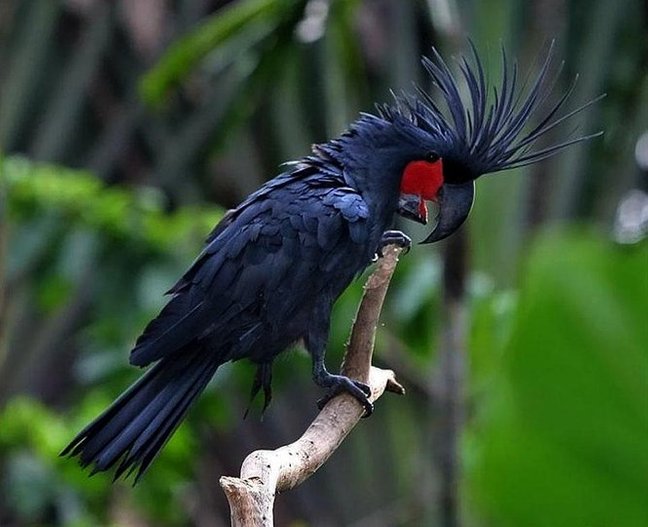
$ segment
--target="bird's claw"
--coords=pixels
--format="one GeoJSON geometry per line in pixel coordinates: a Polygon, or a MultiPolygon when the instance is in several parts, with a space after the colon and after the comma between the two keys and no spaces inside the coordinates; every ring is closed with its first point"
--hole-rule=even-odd
{"type": "Polygon", "coordinates": [[[368,417],[373,413],[374,406],[368,398],[371,394],[371,388],[364,383],[354,380],[342,375],[331,375],[326,380],[327,392],[322,398],[317,401],[317,405],[320,410],[324,408],[329,401],[341,393],[346,392],[353,396],[364,408],[363,418],[368,417]]]}
{"type": "Polygon", "coordinates": [[[383,249],[388,245],[395,245],[403,249],[405,255],[407,254],[411,248],[412,243],[411,238],[401,231],[395,230],[389,230],[384,232],[374,258],[374,262],[383,257],[383,249]]]}

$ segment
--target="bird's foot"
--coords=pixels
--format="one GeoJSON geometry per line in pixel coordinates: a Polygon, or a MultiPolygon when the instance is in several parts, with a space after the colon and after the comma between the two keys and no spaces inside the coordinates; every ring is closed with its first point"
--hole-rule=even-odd
{"type": "Polygon", "coordinates": [[[315,378],[316,383],[321,387],[327,388],[327,392],[317,403],[320,410],[333,398],[341,393],[345,392],[351,395],[360,402],[364,409],[363,417],[368,417],[372,414],[374,407],[368,398],[371,394],[371,388],[367,385],[359,381],[354,380],[342,375],[334,375],[327,372],[323,375],[315,378]]]}
{"type": "Polygon", "coordinates": [[[387,245],[395,245],[403,249],[405,254],[410,251],[412,243],[411,238],[409,237],[401,231],[397,230],[388,230],[384,232],[377,250],[375,259],[384,257],[383,250],[387,245]]]}

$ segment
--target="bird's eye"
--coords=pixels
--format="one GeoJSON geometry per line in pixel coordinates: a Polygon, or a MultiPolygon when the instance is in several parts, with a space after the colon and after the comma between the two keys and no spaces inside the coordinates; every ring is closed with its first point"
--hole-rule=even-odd
{"type": "Polygon", "coordinates": [[[439,154],[433,151],[428,151],[425,156],[425,160],[429,162],[435,162],[439,160],[440,158],[439,154]]]}

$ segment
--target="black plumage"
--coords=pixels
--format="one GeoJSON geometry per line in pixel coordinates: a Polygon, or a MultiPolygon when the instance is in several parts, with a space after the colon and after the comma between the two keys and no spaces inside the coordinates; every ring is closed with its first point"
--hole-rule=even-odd
{"type": "Polygon", "coordinates": [[[449,117],[442,112],[427,93],[398,97],[395,105],[379,107],[379,116],[364,114],[339,138],[314,147],[312,155],[287,165],[285,172],[261,187],[222,219],[210,234],[202,253],[168,293],[172,296],[157,317],[149,323],[131,351],[130,363],[150,369],[100,416],[77,435],[64,451],[99,472],[117,466],[115,477],[136,471],[139,478],[182,420],[187,411],[222,363],[247,358],[258,366],[252,394],[263,388],[267,405],[271,397],[271,371],[274,358],[293,343],[302,340],[313,359],[313,379],[327,391],[326,399],[344,390],[352,394],[371,412],[366,385],[325,371],[324,358],[332,306],[351,281],[365,269],[386,242],[409,243],[404,234],[389,230],[396,213],[424,222],[427,216],[424,200],[438,200],[440,208],[437,226],[427,241],[439,240],[454,231],[467,216],[472,200],[473,180],[483,173],[534,162],[588,136],[573,139],[539,151],[531,150],[536,139],[583,108],[558,116],[566,96],[528,133],[522,132],[546,95],[543,89],[550,53],[526,99],[518,93],[515,68],[511,73],[504,57],[504,79],[490,104],[480,60],[475,53],[475,66],[462,59],[459,64],[471,98],[466,105],[448,67],[435,51],[434,58],[423,62],[447,102],[449,117]],[[436,187],[427,179],[438,179],[436,187]]]}

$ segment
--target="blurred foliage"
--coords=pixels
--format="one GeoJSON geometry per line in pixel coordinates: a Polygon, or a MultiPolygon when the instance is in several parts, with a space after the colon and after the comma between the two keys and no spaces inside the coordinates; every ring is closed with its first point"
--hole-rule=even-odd
{"type": "MultiPolygon", "coordinates": [[[[50,228],[47,235],[22,246],[24,250],[9,254],[6,276],[10,284],[21,279],[26,266],[42,270],[42,261],[51,259],[52,230],[59,234],[60,258],[79,256],[66,241],[82,233],[95,239],[88,266],[100,265],[105,273],[110,274],[110,263],[101,261],[100,254],[118,248],[132,257],[130,270],[144,286],[157,291],[134,290],[135,298],[129,301],[123,294],[117,302],[123,308],[129,304],[137,306],[135,321],[122,318],[112,302],[104,306],[96,304],[94,320],[83,329],[88,351],[77,372],[89,384],[100,383],[80,400],[73,419],[67,420],[34,399],[23,397],[10,398],[0,416],[0,453],[11,451],[3,487],[8,506],[26,521],[41,521],[49,515],[52,502],[57,504],[56,516],[66,525],[95,525],[106,522],[109,510],[105,507],[114,491],[108,478],[88,478],[74,464],[57,457],[72,430],[79,429],[101,411],[123,388],[124,375],[118,375],[114,386],[106,390],[122,359],[109,360],[113,346],[125,349],[146,316],[148,295],[155,304],[167,280],[154,277],[161,272],[174,276],[200,248],[201,241],[222,215],[217,208],[188,207],[171,212],[165,211],[165,198],[153,189],[140,188],[135,191],[106,186],[89,173],[29,161],[20,157],[8,157],[2,163],[2,178],[9,198],[7,204],[10,236],[12,240],[34,229],[34,224],[45,219],[50,228]]],[[[138,487],[134,498],[150,518],[181,523],[182,515],[173,504],[173,496],[189,483],[193,438],[184,428],[176,434],[165,450],[169,452],[161,463],[159,484],[138,487]]],[[[74,268],[66,273],[61,268],[44,274],[36,284],[41,312],[54,314],[69,302],[79,278],[75,264],[67,263],[74,268]]],[[[148,305],[148,316],[154,313],[155,307],[148,305]]],[[[125,269],[113,269],[112,273],[122,274],[125,269]]]]}
{"type": "Polygon", "coordinates": [[[294,0],[248,0],[231,4],[205,21],[195,30],[174,42],[160,62],[142,79],[141,86],[142,94],[146,101],[153,104],[158,104],[163,101],[169,90],[186,78],[187,74],[207,55],[220,46],[228,45],[228,49],[221,54],[225,60],[219,66],[224,68],[238,61],[243,54],[260,41],[265,39],[272,40],[280,24],[293,13],[300,17],[306,2],[294,0]]]}
{"type": "MultiPolygon", "coordinates": [[[[648,243],[630,247],[617,246],[594,234],[581,231],[543,237],[534,246],[526,266],[517,309],[512,314],[511,336],[501,346],[501,359],[489,395],[467,443],[478,451],[468,476],[483,507],[490,512],[494,526],[643,526],[648,520],[648,503],[645,498],[648,487],[648,327],[644,316],[648,311],[648,243]]],[[[473,350],[490,349],[490,338],[474,340],[473,350]]]]}
{"type": "MultiPolygon", "coordinates": [[[[279,163],[308,153],[310,144],[338,135],[359,113],[389,99],[389,89],[409,89],[413,80],[428,89],[418,58],[435,44],[445,55],[463,51],[468,34],[484,54],[490,78],[498,77],[497,48],[502,41],[527,72],[543,42],[555,38],[566,65],[557,90],[580,71],[579,101],[607,92],[608,97],[582,117],[582,131],[605,130],[605,136],[534,167],[482,178],[469,225],[470,269],[464,311],[468,322],[463,441],[462,524],[469,527],[514,526],[634,527],[648,523],[644,494],[648,486],[647,241],[625,247],[608,240],[618,203],[630,188],[647,186],[633,155],[638,136],[648,129],[647,21],[640,1],[595,0],[460,2],[440,0],[181,0],[177,2],[104,2],[100,0],[10,0],[0,3],[0,193],[0,525],[229,525],[227,506],[218,489],[218,476],[235,473],[251,449],[277,446],[297,438],[314,413],[318,392],[310,381],[310,358],[296,350],[275,361],[273,404],[261,423],[256,409],[243,421],[253,372],[248,364],[225,365],[138,487],[85,473],[56,455],[73,434],[110,403],[140,372],[128,366],[127,352],[144,325],[161,307],[164,293],[190,263],[222,213],[277,172],[279,163]],[[564,228],[577,220],[582,229],[564,228]]],[[[447,434],[440,359],[448,307],[442,296],[442,250],[415,247],[401,262],[388,297],[377,344],[377,363],[395,369],[409,390],[406,398],[383,398],[372,418],[356,429],[326,466],[306,483],[277,500],[277,525],[452,525],[442,506],[441,488],[447,434]]],[[[332,369],[339,361],[361,290],[361,279],[336,303],[327,362],[332,369]]],[[[422,239],[422,228],[406,225],[414,239],[422,239]]]]}
{"type": "Polygon", "coordinates": [[[169,213],[164,211],[165,197],[152,188],[138,188],[135,193],[113,187],[109,189],[91,174],[40,163],[35,164],[24,158],[11,157],[4,160],[2,167],[6,191],[11,197],[8,203],[10,214],[22,223],[46,214],[53,222],[55,215],[67,223],[66,228],[86,228],[122,244],[132,244],[140,249],[156,253],[166,253],[179,244],[186,244],[203,236],[219,221],[222,212],[196,207],[188,207],[169,213]]]}

